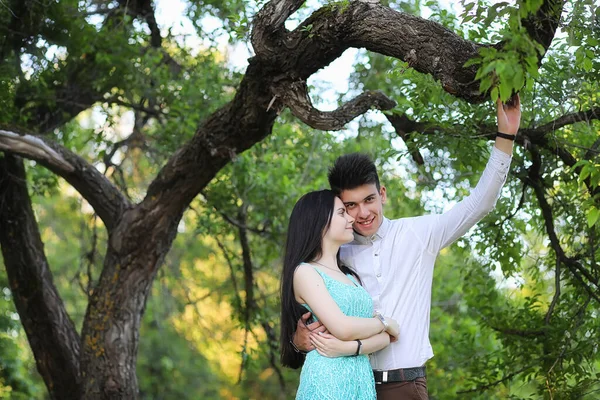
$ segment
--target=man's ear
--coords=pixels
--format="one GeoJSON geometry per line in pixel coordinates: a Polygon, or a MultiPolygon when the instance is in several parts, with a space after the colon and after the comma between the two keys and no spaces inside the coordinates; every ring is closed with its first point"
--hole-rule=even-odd
{"type": "Polygon", "coordinates": [[[386,190],[385,186],[381,186],[380,188],[380,192],[381,200],[382,204],[385,204],[386,200],[386,190]]]}

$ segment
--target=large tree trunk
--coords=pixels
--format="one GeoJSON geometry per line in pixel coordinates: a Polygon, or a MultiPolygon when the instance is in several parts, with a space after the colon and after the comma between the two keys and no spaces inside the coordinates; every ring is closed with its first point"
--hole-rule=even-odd
{"type": "Polygon", "coordinates": [[[51,398],[59,400],[79,399],[80,387],[79,361],[80,343],[78,335],[54,284],[44,252],[43,245],[27,191],[25,170],[21,158],[6,154],[0,157],[0,243],[14,301],[35,358],[38,370],[43,378],[51,398]]]}

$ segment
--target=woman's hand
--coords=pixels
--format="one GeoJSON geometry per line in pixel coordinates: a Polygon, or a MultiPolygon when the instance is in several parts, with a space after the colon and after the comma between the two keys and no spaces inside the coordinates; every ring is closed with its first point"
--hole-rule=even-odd
{"type": "Polygon", "coordinates": [[[346,356],[351,356],[355,354],[358,344],[356,341],[344,341],[340,340],[328,333],[318,333],[310,332],[310,341],[320,355],[331,358],[346,356]]]}

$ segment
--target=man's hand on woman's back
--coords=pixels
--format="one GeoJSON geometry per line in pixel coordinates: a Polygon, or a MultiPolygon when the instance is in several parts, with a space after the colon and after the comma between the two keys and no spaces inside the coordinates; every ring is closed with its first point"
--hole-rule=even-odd
{"type": "Polygon", "coordinates": [[[301,319],[297,323],[297,327],[293,339],[294,344],[300,351],[307,352],[314,350],[316,348],[311,344],[310,337],[310,332],[326,332],[328,333],[326,328],[321,322],[317,321],[307,324],[308,321],[312,315],[311,311],[301,315],[301,319]]]}

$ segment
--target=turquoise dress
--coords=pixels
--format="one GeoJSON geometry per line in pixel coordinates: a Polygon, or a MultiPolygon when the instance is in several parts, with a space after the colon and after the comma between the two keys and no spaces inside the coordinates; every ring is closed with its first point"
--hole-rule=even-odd
{"type": "MultiPolygon", "coordinates": [[[[375,382],[369,360],[367,355],[330,358],[321,355],[314,349],[307,354],[301,373],[299,387],[296,394],[296,400],[376,400],[375,382]]],[[[364,288],[360,286],[352,276],[347,275],[356,285],[345,284],[334,279],[314,268],[322,277],[328,291],[343,313],[348,316],[369,318],[373,316],[373,305],[371,297],[364,288]]]]}

